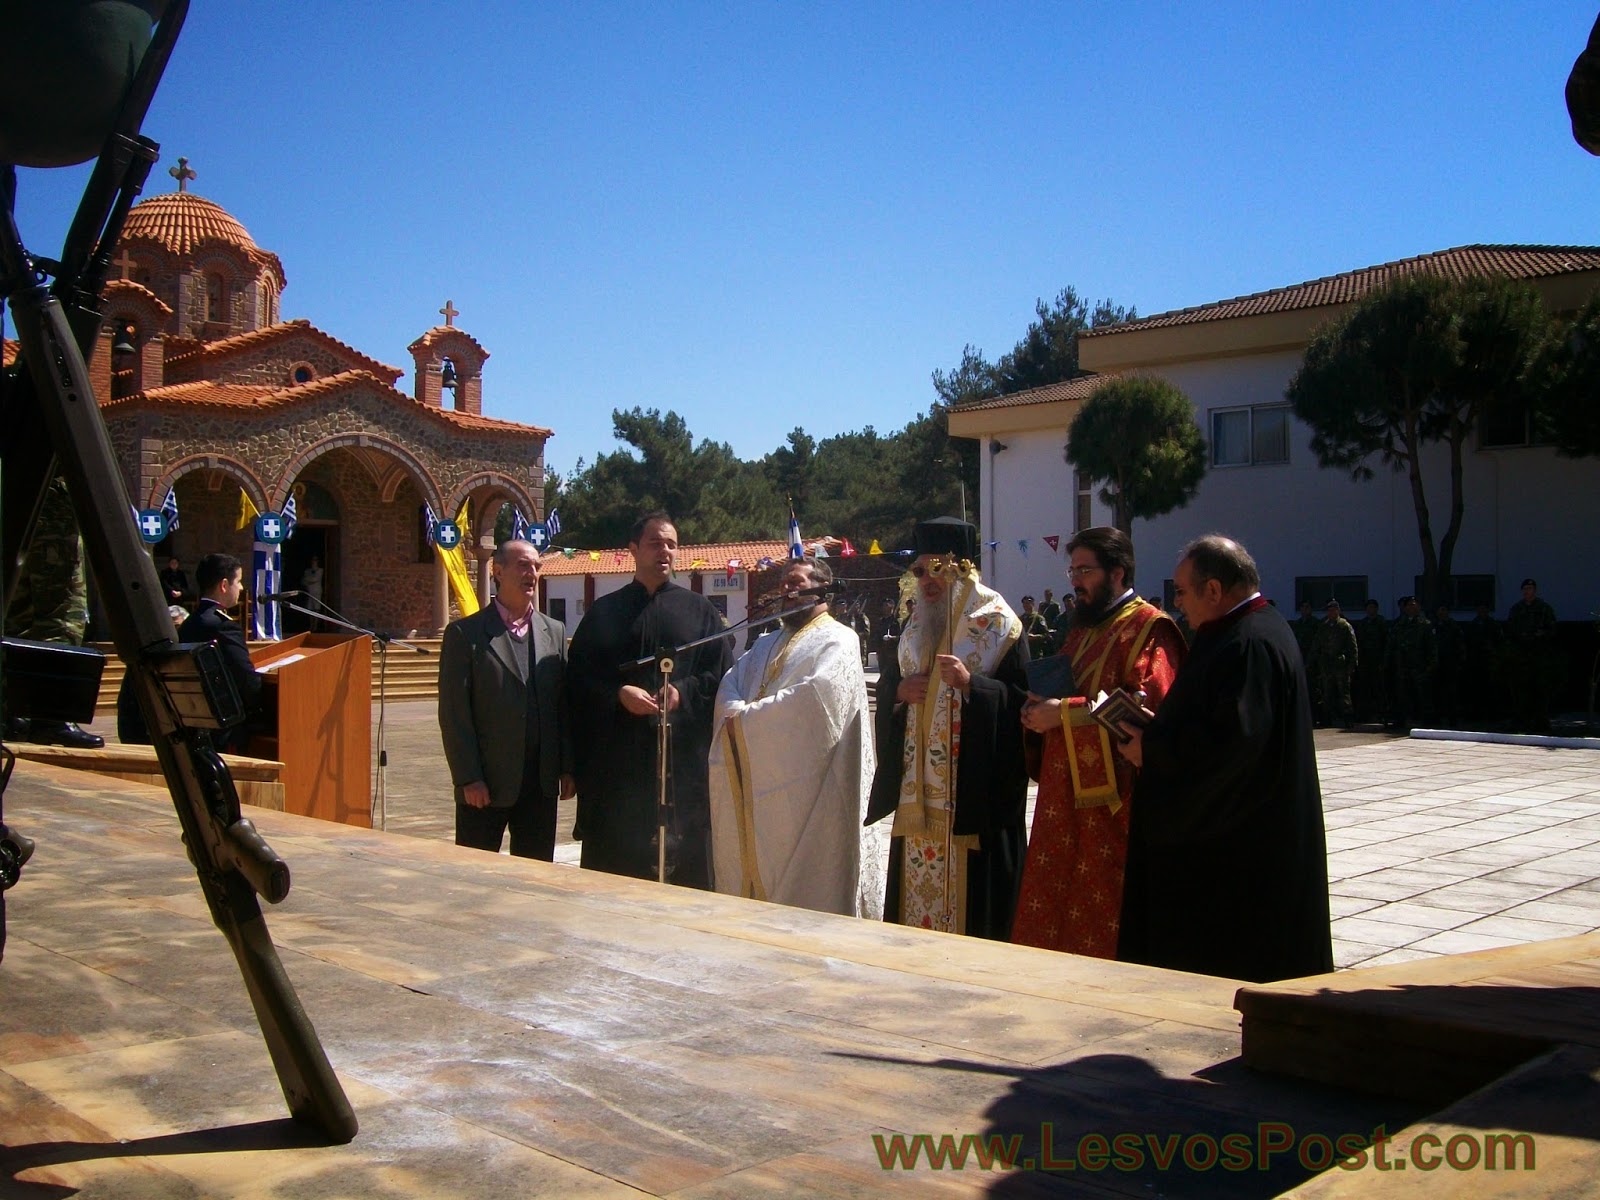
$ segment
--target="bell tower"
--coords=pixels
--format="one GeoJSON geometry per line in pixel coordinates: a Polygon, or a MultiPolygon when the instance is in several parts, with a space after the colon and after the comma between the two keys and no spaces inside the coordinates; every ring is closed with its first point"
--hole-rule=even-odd
{"type": "Polygon", "coordinates": [[[430,329],[408,347],[415,363],[414,398],[431,407],[443,409],[443,392],[452,392],[452,409],[476,415],[482,415],[482,367],[489,354],[476,340],[453,324],[459,312],[448,299],[439,311],[446,323],[430,329]]]}

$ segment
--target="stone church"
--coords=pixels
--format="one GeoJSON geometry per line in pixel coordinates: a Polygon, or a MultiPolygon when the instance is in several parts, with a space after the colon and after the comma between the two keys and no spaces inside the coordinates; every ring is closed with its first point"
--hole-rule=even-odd
{"type": "Polygon", "coordinates": [[[293,493],[300,524],[283,548],[283,577],[292,588],[314,555],[325,568],[324,600],[358,624],[397,634],[441,630],[451,615],[446,574],[424,536],[424,511],[454,518],[466,502],[470,511],[469,558],[485,595],[494,519],[507,501],[536,521],[543,517],[544,444],[551,430],[483,416],[483,375],[488,351],[455,323],[456,309],[446,301],[443,322],[411,342],[413,394],[396,389],[404,370],[370,357],[303,319],[284,321],[279,306],[287,276],[277,255],[256,245],[242,224],[220,206],[187,190],[194,173],[179,159],[177,191],[144,199],[129,214],[105,293],[105,321],[90,370],[134,506],[157,509],[173,487],[180,514],[179,529],[155,549],[158,565],[175,555],[190,573],[202,554],[220,549],[249,564],[253,530],[240,526],[241,494],[257,512],[280,512],[293,493]]]}

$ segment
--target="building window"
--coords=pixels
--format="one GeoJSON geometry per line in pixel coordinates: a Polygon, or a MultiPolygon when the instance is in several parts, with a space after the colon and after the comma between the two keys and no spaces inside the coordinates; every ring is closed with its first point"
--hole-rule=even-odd
{"type": "Polygon", "coordinates": [[[1075,500],[1074,525],[1075,532],[1092,527],[1092,480],[1080,471],[1074,471],[1075,500]]]}
{"type": "Polygon", "coordinates": [[[1281,404],[1214,410],[1211,414],[1211,457],[1213,466],[1239,466],[1289,463],[1290,407],[1281,404]]]}
{"type": "Polygon", "coordinates": [[[1364,575],[1354,576],[1317,576],[1295,577],[1295,605],[1296,611],[1303,602],[1309,602],[1319,614],[1330,599],[1337,601],[1346,613],[1356,613],[1362,611],[1369,594],[1368,577],[1364,575]]]}
{"type": "MultiPolygon", "coordinates": [[[[1496,581],[1493,575],[1479,574],[1475,575],[1457,574],[1444,581],[1442,602],[1453,611],[1474,612],[1481,604],[1492,612],[1496,611],[1496,581]]],[[[1414,594],[1420,598],[1423,593],[1423,577],[1417,574],[1414,578],[1414,594]]]]}
{"type": "Polygon", "coordinates": [[[207,307],[206,320],[211,323],[226,325],[229,321],[227,284],[220,273],[211,273],[206,276],[206,287],[207,307]]]}
{"type": "Polygon", "coordinates": [[[567,601],[565,597],[548,597],[546,604],[546,613],[551,619],[565,623],[567,619],[567,601]]]}
{"type": "Polygon", "coordinates": [[[1492,404],[1486,406],[1479,420],[1478,429],[1480,448],[1489,449],[1536,446],[1546,444],[1531,413],[1526,408],[1514,403],[1492,404]]]}
{"type": "Polygon", "coordinates": [[[294,365],[290,368],[290,377],[292,385],[303,385],[314,381],[317,377],[316,368],[309,363],[302,362],[294,365]]]}

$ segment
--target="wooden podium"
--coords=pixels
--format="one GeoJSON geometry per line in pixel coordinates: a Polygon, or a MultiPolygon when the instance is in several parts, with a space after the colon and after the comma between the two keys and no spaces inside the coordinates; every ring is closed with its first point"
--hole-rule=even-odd
{"type": "Polygon", "coordinates": [[[252,649],[249,656],[264,678],[261,705],[262,732],[251,738],[250,754],[281,761],[285,811],[362,827],[371,827],[371,637],[362,635],[304,633],[252,649]]]}

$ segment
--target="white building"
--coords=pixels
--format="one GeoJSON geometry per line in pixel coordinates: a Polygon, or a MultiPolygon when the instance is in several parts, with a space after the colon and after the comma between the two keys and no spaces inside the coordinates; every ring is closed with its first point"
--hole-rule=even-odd
{"type": "MultiPolygon", "coordinates": [[[[1553,312],[1575,309],[1600,287],[1600,247],[1468,246],[1131,322],[1080,335],[1079,358],[1090,376],[952,410],[950,433],[981,440],[984,576],[1011,599],[1066,588],[1064,549],[1074,529],[1111,523],[1110,509],[1077,480],[1063,457],[1068,425],[1105,375],[1138,372],[1164,377],[1189,395],[1208,445],[1210,468],[1189,506],[1133,526],[1140,594],[1160,597],[1183,544],[1201,534],[1220,531],[1244,543],[1261,566],[1264,593],[1289,614],[1303,596],[1319,608],[1332,595],[1349,607],[1372,597],[1391,615],[1400,596],[1415,591],[1422,557],[1408,478],[1374,461],[1375,479],[1356,483],[1343,471],[1320,468],[1309,446],[1311,434],[1289,411],[1284,394],[1314,330],[1396,275],[1427,272],[1454,278],[1495,273],[1529,280],[1553,312]]],[[[1486,601],[1501,617],[1519,596],[1520,581],[1532,575],[1562,620],[1579,620],[1600,606],[1600,459],[1568,459],[1535,444],[1522,426],[1481,430],[1464,463],[1465,518],[1453,562],[1458,610],[1486,601]]],[[[1448,459],[1442,445],[1424,457],[1425,486],[1436,541],[1449,522],[1448,459]]]]}

